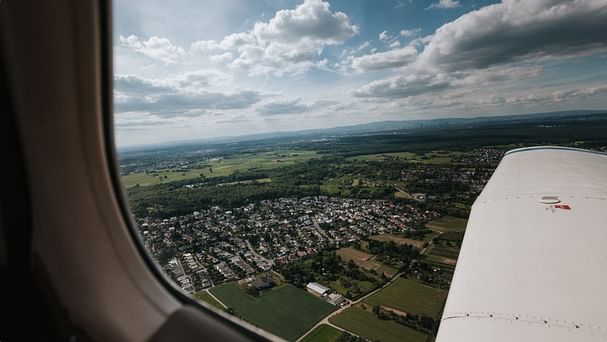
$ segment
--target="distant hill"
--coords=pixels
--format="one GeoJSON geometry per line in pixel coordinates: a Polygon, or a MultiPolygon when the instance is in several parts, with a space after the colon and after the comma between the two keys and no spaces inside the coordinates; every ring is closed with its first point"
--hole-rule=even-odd
{"type": "Polygon", "coordinates": [[[118,148],[120,153],[164,149],[171,149],[183,146],[208,145],[243,142],[261,140],[290,139],[294,140],[335,137],[345,135],[397,131],[422,128],[445,128],[472,125],[499,123],[545,121],[563,119],[569,117],[573,118],[588,115],[607,114],[607,110],[572,110],[564,111],[497,116],[465,118],[444,118],[420,120],[403,120],[383,121],[321,129],[314,129],[295,131],[276,132],[238,136],[230,136],[218,138],[187,140],[140,146],[118,148]]]}

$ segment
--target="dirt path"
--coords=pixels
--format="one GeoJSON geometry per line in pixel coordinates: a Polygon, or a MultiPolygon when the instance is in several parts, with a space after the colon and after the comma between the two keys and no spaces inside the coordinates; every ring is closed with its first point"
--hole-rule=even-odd
{"type": "Polygon", "coordinates": [[[209,291],[209,289],[205,289],[204,291],[212,298],[218,302],[218,303],[224,307],[224,309],[227,309],[227,305],[226,305],[220,300],[209,291]]]}

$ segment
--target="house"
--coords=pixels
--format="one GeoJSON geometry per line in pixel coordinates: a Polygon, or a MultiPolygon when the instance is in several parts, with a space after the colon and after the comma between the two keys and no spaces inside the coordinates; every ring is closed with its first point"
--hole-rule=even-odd
{"type": "Polygon", "coordinates": [[[338,306],[345,302],[345,298],[341,295],[336,293],[333,293],[328,295],[326,300],[330,303],[334,305],[338,306]]]}

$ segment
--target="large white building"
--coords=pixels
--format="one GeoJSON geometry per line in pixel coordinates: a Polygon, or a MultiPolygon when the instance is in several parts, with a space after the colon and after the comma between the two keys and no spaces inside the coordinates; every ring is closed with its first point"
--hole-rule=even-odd
{"type": "Polygon", "coordinates": [[[321,297],[327,294],[331,289],[321,284],[314,282],[310,282],[312,283],[308,283],[306,287],[307,291],[317,296],[321,297]]]}

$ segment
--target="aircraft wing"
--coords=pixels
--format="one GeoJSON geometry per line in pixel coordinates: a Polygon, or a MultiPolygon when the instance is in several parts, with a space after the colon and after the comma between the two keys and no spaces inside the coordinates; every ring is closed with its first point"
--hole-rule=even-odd
{"type": "Polygon", "coordinates": [[[494,341],[607,341],[607,155],[584,150],[555,147],[538,147],[513,150],[507,153],[472,208],[451,287],[441,321],[437,342],[452,341],[481,342],[494,341]]]}

